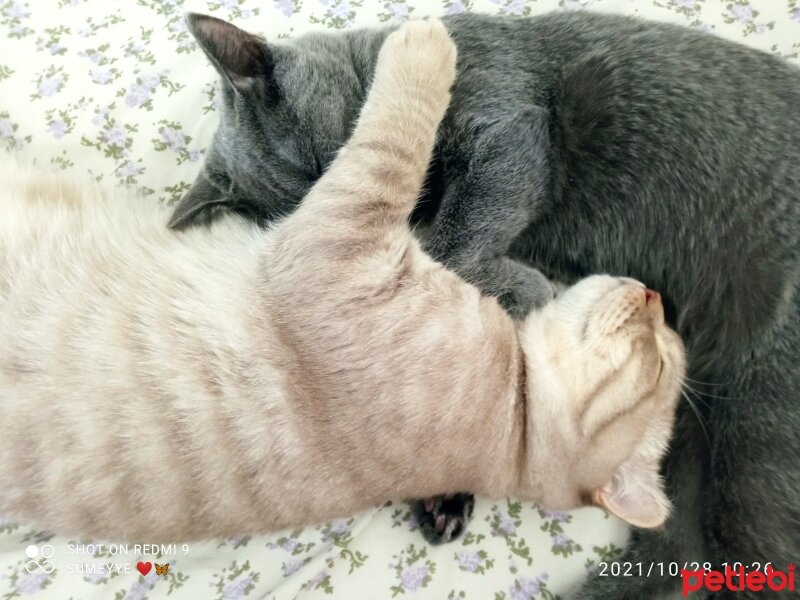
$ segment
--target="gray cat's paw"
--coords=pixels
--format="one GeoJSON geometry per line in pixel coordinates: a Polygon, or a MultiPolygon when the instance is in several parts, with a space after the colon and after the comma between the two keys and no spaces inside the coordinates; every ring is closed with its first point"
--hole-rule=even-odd
{"type": "Polygon", "coordinates": [[[454,540],[462,534],[473,513],[475,502],[474,495],[463,493],[437,496],[421,500],[414,500],[410,502],[411,509],[417,521],[421,533],[428,542],[435,545],[449,542],[454,540]]]}
{"type": "Polygon", "coordinates": [[[523,320],[531,311],[542,307],[555,298],[558,289],[542,274],[538,270],[530,269],[527,273],[528,277],[525,283],[508,287],[498,294],[498,301],[509,314],[516,320],[523,320]]]}
{"type": "Polygon", "coordinates": [[[552,300],[557,292],[557,288],[542,272],[537,269],[505,256],[486,258],[477,257],[467,251],[442,261],[447,267],[469,282],[477,286],[483,294],[495,297],[503,308],[516,320],[523,320],[532,310],[541,308],[552,300]]]}
{"type": "Polygon", "coordinates": [[[554,299],[559,289],[539,270],[504,257],[500,262],[491,263],[486,266],[491,270],[484,275],[487,289],[489,293],[493,291],[502,307],[516,320],[523,320],[532,310],[539,309],[554,299]]]}

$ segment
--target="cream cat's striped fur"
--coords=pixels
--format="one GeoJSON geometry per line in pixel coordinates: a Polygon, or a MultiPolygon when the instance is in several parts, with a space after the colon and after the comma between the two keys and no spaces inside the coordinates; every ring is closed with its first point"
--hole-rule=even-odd
{"type": "Polygon", "coordinates": [[[296,212],[267,232],[232,217],[209,228],[176,233],[164,227],[168,214],[149,199],[126,200],[94,186],[5,166],[0,178],[0,514],[56,530],[117,539],[180,540],[263,531],[340,516],[390,499],[470,490],[494,496],[513,494],[556,509],[599,503],[638,526],[661,524],[668,510],[658,475],[658,463],[668,440],[683,370],[682,345],[665,324],[658,299],[634,281],[607,277],[585,279],[522,323],[514,323],[496,302],[428,258],[410,233],[406,221],[418,194],[454,76],[455,48],[439,21],[409,23],[386,39],[374,82],[353,137],[296,212]]]}

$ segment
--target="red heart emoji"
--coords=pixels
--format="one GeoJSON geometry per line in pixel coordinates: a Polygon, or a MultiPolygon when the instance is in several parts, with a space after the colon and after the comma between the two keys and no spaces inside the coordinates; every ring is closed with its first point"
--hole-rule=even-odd
{"type": "Polygon", "coordinates": [[[146,576],[150,571],[152,567],[152,566],[151,562],[139,562],[138,561],[137,566],[138,571],[143,575],[141,576],[146,576]]]}

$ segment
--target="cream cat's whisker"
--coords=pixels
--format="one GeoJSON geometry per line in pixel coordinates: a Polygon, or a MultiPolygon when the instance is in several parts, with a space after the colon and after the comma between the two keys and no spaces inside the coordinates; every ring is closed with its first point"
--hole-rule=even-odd
{"type": "Polygon", "coordinates": [[[686,392],[682,388],[681,393],[684,398],[690,406],[698,421],[706,439],[709,448],[713,447],[712,446],[712,442],[707,428],[704,420],[701,413],[697,407],[686,392]]]}
{"type": "Polygon", "coordinates": [[[689,378],[690,377],[683,377],[684,381],[689,381],[700,385],[715,386],[725,386],[732,385],[732,382],[722,383],[716,383],[706,382],[689,378]]]}
{"type": "Polygon", "coordinates": [[[685,379],[681,386],[688,390],[689,390],[696,395],[714,399],[725,400],[746,400],[746,398],[741,397],[725,396],[710,394],[706,392],[701,391],[688,384],[685,379]]]}

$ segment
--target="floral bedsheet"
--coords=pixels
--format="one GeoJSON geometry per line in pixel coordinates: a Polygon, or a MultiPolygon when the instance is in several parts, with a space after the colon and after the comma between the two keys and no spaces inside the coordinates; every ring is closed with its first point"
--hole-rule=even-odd
{"type": "MultiPolygon", "coordinates": [[[[0,0],[0,147],[63,169],[87,169],[98,178],[138,187],[167,201],[179,198],[196,175],[216,124],[217,78],[188,33],[182,17],[185,10],[211,13],[277,40],[310,31],[378,25],[414,17],[472,11],[531,15],[548,11],[589,9],[639,15],[707,30],[800,62],[800,0],[185,0],[0,0]]],[[[569,513],[549,513],[511,500],[494,502],[479,499],[469,533],[455,543],[432,548],[423,541],[405,504],[391,504],[347,519],[273,535],[180,545],[120,545],[103,541],[70,539],[0,519],[0,597],[137,600],[163,598],[220,599],[360,598],[471,599],[522,600],[568,596],[594,564],[618,556],[627,536],[626,528],[596,508],[569,513]]]]}

